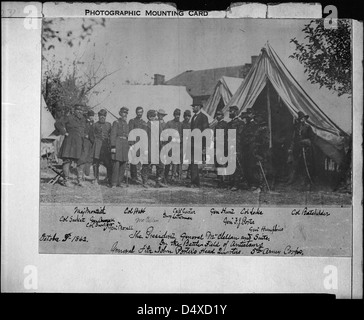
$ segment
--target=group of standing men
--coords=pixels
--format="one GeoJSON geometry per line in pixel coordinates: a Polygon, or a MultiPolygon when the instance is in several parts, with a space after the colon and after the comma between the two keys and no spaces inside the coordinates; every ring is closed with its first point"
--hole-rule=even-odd
{"type": "MultiPolygon", "coordinates": [[[[215,117],[217,122],[214,128],[215,134],[217,129],[222,129],[226,131],[224,135],[225,139],[225,150],[230,147],[227,142],[227,132],[230,128],[235,130],[235,140],[234,142],[236,150],[236,170],[232,175],[219,177],[218,187],[227,188],[233,191],[243,188],[248,188],[252,190],[261,189],[265,186],[265,173],[263,168],[267,158],[267,151],[269,148],[269,133],[266,121],[260,116],[255,114],[251,108],[239,114],[239,110],[237,106],[231,106],[229,109],[229,116],[231,120],[227,123],[224,119],[224,114],[221,110],[217,110],[215,117]]],[[[216,160],[216,167],[220,166],[216,160]]]]}
{"type": "MultiPolygon", "coordinates": [[[[167,184],[182,176],[182,165],[184,160],[183,139],[183,129],[198,129],[202,132],[210,126],[207,116],[201,111],[202,104],[192,104],[193,116],[191,120],[191,111],[186,110],[183,115],[183,122],[180,121],[181,112],[178,108],[174,110],[172,120],[165,122],[164,118],[167,114],[163,109],[147,111],[147,122],[142,119],[144,111],[141,106],[136,108],[136,117],[127,122],[128,108],[122,107],[119,111],[119,118],[112,123],[106,121],[108,111],[103,109],[98,112],[98,121],[94,122],[94,113],[91,109],[85,115],[83,106],[77,104],[72,113],[60,117],[56,120],[55,127],[65,137],[61,146],[59,156],[63,161],[63,184],[68,187],[72,185],[70,181],[70,168],[72,164],[77,170],[77,182],[78,186],[84,186],[85,176],[89,176],[91,166],[93,166],[94,179],[91,181],[95,184],[99,184],[99,170],[101,163],[106,169],[107,174],[104,182],[111,187],[122,187],[125,183],[140,184],[147,188],[152,185],[149,179],[152,171],[151,156],[151,148],[159,144],[159,153],[166,143],[176,143],[180,148],[180,162],[165,165],[161,158],[156,165],[156,178],[155,187],[167,187],[167,184]],[[129,141],[129,133],[134,129],[141,129],[146,131],[148,138],[148,164],[130,164],[130,180],[125,175],[130,149],[138,141],[139,137],[134,141],[129,141]],[[168,141],[162,140],[160,134],[164,129],[175,129],[179,134],[179,138],[169,137],[168,141]],[[151,134],[152,121],[159,121],[159,136],[155,137],[151,134]],[[152,140],[160,138],[158,142],[152,140]]],[[[232,175],[226,176],[222,175],[218,177],[218,187],[226,187],[232,191],[240,189],[260,190],[269,187],[267,176],[274,174],[272,164],[272,143],[267,121],[263,115],[256,114],[251,107],[240,113],[238,106],[230,106],[229,111],[230,122],[225,122],[223,110],[216,110],[216,123],[214,127],[214,137],[216,142],[216,130],[224,129],[224,152],[226,157],[228,146],[228,129],[235,129],[236,161],[236,170],[232,175]]],[[[313,134],[312,129],[306,122],[308,116],[298,111],[293,134],[292,142],[288,151],[289,158],[287,163],[292,167],[289,182],[293,181],[300,173],[308,182],[312,183],[310,172],[312,172],[312,146],[313,134]]],[[[199,162],[194,162],[194,151],[201,152],[203,159],[206,153],[206,141],[196,147],[192,135],[189,142],[191,147],[191,163],[188,167],[187,178],[191,178],[190,187],[200,187],[199,162]]],[[[217,156],[215,151],[215,167],[223,167],[217,156]]],[[[140,148],[135,155],[140,157],[140,148]]]]}
{"type": "MultiPolygon", "coordinates": [[[[251,107],[240,113],[238,106],[230,106],[229,111],[230,122],[225,122],[223,110],[217,110],[215,117],[217,122],[214,128],[216,138],[216,130],[221,129],[225,130],[225,150],[230,147],[227,143],[227,131],[230,129],[235,129],[236,159],[236,169],[233,175],[219,177],[218,187],[226,187],[232,191],[236,191],[240,189],[247,189],[258,192],[263,189],[270,189],[268,177],[275,178],[277,161],[274,161],[276,149],[274,150],[271,134],[266,117],[262,114],[255,113],[251,107]]],[[[291,184],[300,177],[306,185],[312,185],[313,165],[313,144],[314,134],[310,125],[306,122],[309,116],[299,111],[295,120],[292,139],[288,151],[288,158],[286,162],[290,171],[288,184],[291,184]]],[[[218,159],[214,159],[216,167],[220,167],[218,159]]]]}
{"type": "MultiPolygon", "coordinates": [[[[144,111],[141,106],[136,108],[136,117],[127,122],[128,108],[122,107],[119,111],[119,118],[112,123],[106,121],[108,111],[101,109],[98,113],[98,121],[94,121],[94,113],[91,109],[85,113],[83,105],[75,105],[72,113],[58,117],[55,123],[55,127],[64,138],[62,145],[59,152],[59,156],[63,161],[62,167],[63,171],[63,185],[67,187],[71,186],[70,176],[71,166],[77,169],[77,185],[84,186],[85,176],[89,176],[91,166],[93,166],[94,179],[91,181],[95,184],[99,184],[99,170],[101,163],[106,169],[106,184],[111,187],[122,187],[125,182],[125,173],[129,155],[129,150],[138,141],[128,141],[129,133],[134,129],[141,129],[146,131],[148,136],[148,154],[149,159],[148,164],[130,164],[130,179],[126,183],[140,184],[147,188],[151,185],[149,179],[152,167],[150,159],[151,155],[151,148],[155,146],[151,134],[151,121],[158,121],[160,134],[164,129],[176,129],[181,137],[178,139],[170,137],[169,141],[159,141],[159,152],[165,143],[172,142],[178,144],[181,149],[179,163],[164,164],[161,159],[156,165],[156,180],[155,187],[167,187],[167,183],[182,177],[183,149],[183,130],[198,128],[202,130],[207,129],[209,125],[207,116],[201,112],[202,105],[193,105],[194,116],[191,121],[191,113],[188,109],[183,114],[184,121],[180,122],[181,110],[177,108],[174,111],[172,120],[165,122],[164,118],[167,114],[163,109],[147,111],[147,122],[142,119],[144,111]],[[140,173],[142,180],[138,179],[140,173]]],[[[198,165],[193,163],[188,167],[187,178],[191,176],[191,186],[200,186],[198,165]]],[[[140,156],[139,149],[136,156],[140,156]]]]}

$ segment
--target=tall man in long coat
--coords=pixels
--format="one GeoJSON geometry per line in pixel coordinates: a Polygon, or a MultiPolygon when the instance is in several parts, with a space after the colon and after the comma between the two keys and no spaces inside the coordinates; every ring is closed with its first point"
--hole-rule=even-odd
{"type": "Polygon", "coordinates": [[[112,178],[112,182],[111,180],[112,187],[120,186],[121,187],[125,172],[126,166],[128,159],[129,144],[128,141],[129,127],[127,121],[128,108],[122,107],[119,112],[120,118],[113,122],[111,133],[111,155],[113,163],[112,178]]]}
{"type": "Polygon", "coordinates": [[[86,121],[84,134],[83,141],[83,146],[81,156],[79,160],[78,161],[78,165],[85,175],[88,176],[90,175],[90,168],[92,164],[93,160],[93,154],[92,156],[93,148],[93,140],[94,142],[93,132],[94,118],[93,120],[94,115],[94,111],[93,110],[89,110],[84,116],[85,116],[85,121],[86,121]]]}
{"type": "MultiPolygon", "coordinates": [[[[177,108],[178,109],[175,109],[173,113],[174,119],[171,120],[166,123],[166,128],[169,129],[173,129],[177,131],[180,137],[176,138],[169,137],[169,141],[167,142],[171,142],[176,145],[177,145],[179,149],[182,142],[182,124],[180,121],[181,110],[177,108]]],[[[171,165],[172,167],[172,174],[171,181],[174,181],[176,177],[180,172],[179,168],[183,164],[173,163],[171,164],[165,165],[165,178],[168,179],[171,165]]],[[[170,157],[173,154],[169,154],[170,157]]]]}
{"type": "Polygon", "coordinates": [[[234,173],[229,177],[230,183],[231,191],[236,191],[240,188],[240,184],[243,172],[242,164],[241,135],[242,128],[244,124],[242,120],[239,116],[239,108],[236,106],[230,106],[229,111],[229,116],[231,120],[228,124],[228,129],[234,129],[236,134],[235,133],[236,153],[236,168],[234,173]]]}
{"type": "Polygon", "coordinates": [[[101,163],[104,165],[107,171],[107,183],[110,184],[111,182],[111,165],[110,146],[110,142],[111,124],[108,122],[106,122],[107,111],[105,109],[101,109],[98,113],[99,120],[93,126],[93,134],[94,138],[93,151],[93,156],[94,172],[95,178],[94,183],[97,184],[99,183],[99,167],[101,163]]]}
{"type": "MultiPolygon", "coordinates": [[[[221,160],[221,159],[217,154],[217,130],[223,130],[224,150],[224,154],[223,152],[222,156],[226,155],[228,147],[227,144],[228,127],[228,123],[224,120],[224,115],[223,111],[220,109],[216,111],[216,116],[215,116],[217,121],[216,125],[214,128],[214,137],[215,157],[215,167],[217,168],[226,166],[220,164],[221,160]]],[[[224,175],[220,175],[219,177],[218,175],[218,187],[223,187],[224,179],[224,175]]]]}
{"type": "MultiPolygon", "coordinates": [[[[185,157],[185,153],[183,149],[183,145],[184,137],[183,130],[190,130],[191,128],[191,121],[190,123],[191,117],[191,111],[189,110],[185,110],[183,116],[184,119],[181,124],[182,124],[181,149],[181,161],[180,172],[180,176],[182,176],[182,169],[183,161],[185,157]]],[[[187,179],[190,179],[191,166],[189,163],[187,170],[187,179]]],[[[188,144],[189,143],[187,139],[187,146],[188,144]]]]}
{"type": "MultiPolygon", "coordinates": [[[[193,103],[192,106],[194,114],[191,121],[191,131],[198,128],[202,132],[209,127],[208,117],[201,112],[202,104],[198,103],[193,103]]],[[[194,158],[194,153],[195,145],[194,137],[191,137],[191,149],[192,147],[191,154],[191,187],[200,187],[199,167],[194,158]]],[[[206,142],[203,138],[202,145],[196,147],[197,150],[202,150],[202,154],[206,148],[206,142]]]]}
{"type": "MultiPolygon", "coordinates": [[[[152,167],[151,160],[151,151],[152,145],[154,146],[155,145],[157,141],[152,140],[151,131],[152,121],[156,121],[157,119],[157,112],[154,110],[148,110],[147,115],[148,122],[146,124],[145,130],[146,130],[148,138],[148,163],[146,163],[142,164],[141,174],[142,178],[142,184],[144,188],[148,188],[148,182],[149,176],[151,172],[152,167]]],[[[155,139],[159,139],[159,137],[152,137],[155,139]]]]}
{"type": "MultiPolygon", "coordinates": [[[[55,125],[60,134],[65,136],[60,151],[59,155],[63,162],[63,171],[65,179],[64,180],[64,186],[68,187],[72,185],[69,181],[70,171],[70,166],[72,162],[76,164],[81,157],[85,127],[86,126],[84,117],[82,112],[82,106],[76,105],[74,110],[74,114],[71,114],[63,117],[60,121],[56,121],[55,125]]],[[[81,168],[78,168],[77,175],[77,183],[82,186],[82,173],[81,168]]]]}
{"type": "MultiPolygon", "coordinates": [[[[143,107],[139,106],[136,109],[136,116],[135,118],[130,120],[129,123],[129,132],[133,130],[134,129],[141,129],[145,130],[146,126],[146,122],[142,119],[143,113],[144,112],[143,107]]],[[[134,184],[138,182],[138,169],[137,165],[133,164],[130,164],[130,168],[131,180],[134,184]]],[[[132,141],[130,142],[130,146],[134,145],[138,140],[139,142],[139,138],[138,137],[136,141],[132,141]]],[[[136,155],[139,156],[139,150],[136,155]]]]}
{"type": "MultiPolygon", "coordinates": [[[[161,157],[160,157],[158,166],[156,164],[157,178],[156,187],[166,187],[166,183],[167,183],[165,176],[165,165],[161,157]]],[[[159,123],[159,137],[161,137],[161,135],[162,131],[166,129],[167,125],[163,118],[168,114],[162,109],[157,110],[157,115],[159,123]]],[[[159,138],[159,153],[160,153],[163,147],[167,142],[163,141],[159,138]]]]}
{"type": "Polygon", "coordinates": [[[306,122],[309,116],[304,114],[302,111],[298,111],[297,118],[295,121],[294,130],[291,146],[288,152],[290,156],[289,157],[293,156],[293,164],[292,169],[288,183],[290,184],[293,183],[296,178],[300,177],[304,178],[303,179],[302,183],[309,187],[311,186],[313,173],[313,149],[314,133],[312,127],[306,122]]]}

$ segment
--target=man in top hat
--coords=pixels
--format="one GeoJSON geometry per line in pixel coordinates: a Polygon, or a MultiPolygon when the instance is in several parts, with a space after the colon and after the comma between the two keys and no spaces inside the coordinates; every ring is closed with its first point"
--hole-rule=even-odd
{"type": "Polygon", "coordinates": [[[157,112],[158,120],[160,124],[160,130],[164,130],[166,128],[166,124],[164,120],[164,117],[168,114],[163,110],[165,109],[159,109],[157,112]]]}
{"type": "MultiPolygon", "coordinates": [[[[182,141],[180,148],[181,161],[180,170],[180,177],[182,177],[182,167],[185,156],[185,153],[183,149],[183,145],[184,137],[183,130],[190,130],[191,128],[191,123],[190,121],[192,116],[190,110],[185,110],[183,116],[183,120],[181,124],[182,128],[181,143],[182,141]]],[[[186,179],[190,179],[191,177],[191,166],[192,165],[188,164],[187,172],[187,176],[186,179]]],[[[189,143],[187,139],[187,146],[188,144],[189,143]]]]}
{"type": "MultiPolygon", "coordinates": [[[[94,116],[94,112],[93,110],[89,110],[84,113],[85,120],[86,122],[83,140],[83,144],[82,153],[80,158],[78,162],[78,165],[86,176],[90,176],[90,168],[92,164],[93,160],[93,154],[92,156],[94,138],[93,133],[94,116]]],[[[83,179],[84,181],[84,176],[83,179]]]]}
{"type": "Polygon", "coordinates": [[[301,111],[299,111],[296,118],[294,126],[294,130],[291,145],[288,151],[289,157],[288,163],[291,164],[292,168],[288,184],[292,184],[296,178],[300,177],[304,179],[301,182],[309,188],[311,187],[313,175],[313,148],[312,144],[315,136],[311,126],[306,122],[310,115],[306,115],[301,111]]]}
{"type": "MultiPolygon", "coordinates": [[[[63,161],[63,171],[65,179],[64,180],[64,186],[68,187],[72,185],[69,180],[70,172],[70,167],[71,163],[76,164],[80,158],[82,153],[83,141],[84,134],[86,123],[83,114],[83,109],[81,105],[74,105],[74,113],[63,117],[60,121],[56,121],[55,125],[60,134],[65,136],[60,149],[60,157],[63,161]]],[[[82,186],[82,175],[83,177],[82,167],[78,167],[77,172],[77,184],[82,186]]]]}
{"type": "MultiPolygon", "coordinates": [[[[217,121],[216,125],[214,128],[214,135],[215,157],[215,167],[217,168],[226,166],[220,164],[222,155],[222,157],[227,154],[228,146],[227,147],[228,124],[224,119],[224,114],[222,110],[218,109],[216,112],[215,117],[217,121]],[[224,148],[224,153],[218,158],[217,151],[218,146],[217,145],[217,130],[223,130],[224,148]]],[[[220,175],[219,177],[218,175],[218,186],[219,188],[223,187],[224,180],[225,176],[224,175],[220,175]]]]}
{"type": "MultiPolygon", "coordinates": [[[[173,113],[174,119],[171,120],[166,123],[166,128],[169,129],[173,129],[177,131],[179,135],[180,136],[175,138],[169,137],[168,143],[169,142],[176,145],[179,149],[182,142],[181,138],[182,136],[182,124],[180,121],[181,110],[177,108],[178,109],[175,109],[173,113]]],[[[179,169],[181,165],[177,163],[172,163],[172,173],[171,181],[174,181],[179,173],[181,173],[179,169]]],[[[171,165],[169,164],[165,166],[165,179],[168,180],[171,165]]],[[[172,156],[172,149],[169,154],[169,156],[172,156]]]]}
{"type": "Polygon", "coordinates": [[[254,190],[254,192],[259,192],[264,189],[269,187],[266,184],[265,179],[272,173],[271,163],[269,159],[271,155],[270,142],[270,135],[268,125],[266,121],[263,116],[256,116],[254,120],[256,124],[252,140],[251,154],[247,155],[252,159],[249,161],[250,167],[246,170],[249,172],[251,179],[250,184],[251,190],[254,190]]]}
{"type": "Polygon", "coordinates": [[[107,178],[105,179],[110,186],[111,180],[111,163],[110,146],[110,142],[111,124],[108,122],[106,122],[107,111],[105,109],[101,109],[98,113],[99,120],[93,125],[93,134],[94,138],[93,151],[93,156],[94,174],[95,178],[94,183],[97,184],[99,183],[99,168],[100,164],[104,165],[107,171],[107,178]]]}
{"type": "Polygon", "coordinates": [[[229,107],[229,116],[231,120],[228,124],[228,129],[235,129],[236,158],[236,167],[235,171],[229,178],[229,186],[231,191],[236,191],[240,188],[240,184],[243,174],[242,160],[241,139],[241,133],[243,125],[244,125],[242,120],[239,116],[239,108],[234,105],[229,107]]]}
{"type": "Polygon", "coordinates": [[[118,120],[114,121],[111,130],[110,142],[111,148],[111,158],[113,162],[113,166],[111,182],[111,187],[115,187],[117,186],[122,187],[126,166],[128,160],[129,144],[128,139],[129,131],[129,127],[127,121],[127,117],[129,109],[125,107],[121,107],[119,111],[120,118],[118,120]]]}
{"type": "MultiPolygon", "coordinates": [[[[142,118],[144,111],[143,107],[139,106],[136,109],[136,117],[130,120],[129,123],[129,132],[133,130],[134,129],[141,129],[145,130],[146,128],[146,123],[142,118]]],[[[135,164],[130,164],[130,168],[131,180],[132,183],[139,183],[138,176],[138,168],[139,166],[135,164]]],[[[129,145],[132,147],[136,142],[140,140],[139,136],[136,141],[129,141],[129,145]]],[[[140,154],[138,150],[137,155],[138,157],[140,154]]]]}
{"type": "MultiPolygon", "coordinates": [[[[167,181],[166,182],[165,172],[165,168],[164,159],[162,160],[161,157],[159,163],[157,166],[157,182],[156,186],[159,187],[166,187],[167,181]]],[[[159,137],[161,137],[161,134],[163,130],[167,128],[167,126],[164,120],[164,117],[168,114],[163,110],[165,109],[160,109],[157,111],[157,115],[159,123],[159,137]]],[[[161,139],[159,139],[159,152],[160,152],[162,148],[167,142],[165,141],[161,141],[161,139]]]]}
{"type": "MultiPolygon", "coordinates": [[[[193,103],[191,106],[194,114],[191,120],[191,131],[198,128],[202,132],[209,127],[208,117],[203,113],[201,111],[202,107],[202,103],[193,103]]],[[[202,155],[206,149],[206,141],[202,140],[202,146],[195,146],[194,139],[195,138],[191,137],[191,187],[200,187],[199,167],[197,162],[196,164],[194,158],[194,153],[195,149],[198,150],[202,150],[202,155]]]]}
{"type": "MultiPolygon", "coordinates": [[[[156,121],[158,119],[157,116],[157,112],[154,110],[148,110],[147,115],[148,122],[146,124],[146,128],[148,139],[148,163],[146,163],[142,164],[141,174],[142,180],[142,184],[144,188],[148,188],[148,182],[149,176],[151,172],[152,167],[151,160],[151,150],[152,146],[156,145],[157,141],[152,141],[151,131],[152,121],[156,121]]],[[[152,137],[154,138],[159,139],[158,137],[152,137]]],[[[156,164],[157,168],[159,167],[156,164]]]]}

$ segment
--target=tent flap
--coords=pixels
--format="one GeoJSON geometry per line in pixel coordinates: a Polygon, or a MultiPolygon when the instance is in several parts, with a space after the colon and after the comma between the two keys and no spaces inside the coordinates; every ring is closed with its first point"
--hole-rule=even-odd
{"type": "Polygon", "coordinates": [[[298,112],[301,111],[309,116],[308,122],[312,127],[317,137],[316,145],[329,157],[339,163],[341,163],[343,152],[345,132],[338,127],[315,103],[303,89],[288,70],[268,42],[263,49],[257,61],[252,68],[244,81],[223,110],[226,115],[230,106],[237,105],[241,112],[253,106],[260,93],[269,81],[294,118],[296,118],[298,112]]]}

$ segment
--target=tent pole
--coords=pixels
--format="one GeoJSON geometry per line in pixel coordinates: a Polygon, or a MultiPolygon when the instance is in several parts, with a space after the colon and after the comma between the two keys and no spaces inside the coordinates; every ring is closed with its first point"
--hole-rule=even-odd
{"type": "Polygon", "coordinates": [[[268,119],[269,137],[269,148],[272,148],[272,129],[271,114],[270,97],[270,84],[268,80],[267,82],[267,103],[268,115],[268,119]]]}

